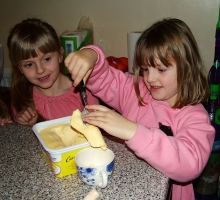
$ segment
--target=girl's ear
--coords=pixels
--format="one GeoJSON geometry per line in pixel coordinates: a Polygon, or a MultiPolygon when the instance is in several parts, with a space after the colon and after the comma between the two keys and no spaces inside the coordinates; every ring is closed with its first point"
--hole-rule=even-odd
{"type": "Polygon", "coordinates": [[[64,48],[62,46],[60,49],[59,62],[61,63],[63,60],[64,48]]]}

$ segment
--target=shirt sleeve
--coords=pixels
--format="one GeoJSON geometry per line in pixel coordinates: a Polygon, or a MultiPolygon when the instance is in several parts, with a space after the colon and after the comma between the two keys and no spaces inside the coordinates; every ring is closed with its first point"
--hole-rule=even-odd
{"type": "Polygon", "coordinates": [[[138,156],[148,162],[148,163],[167,176],[172,179],[181,182],[187,182],[192,180],[198,177],[204,168],[209,158],[213,143],[215,134],[215,130],[210,124],[208,116],[204,109],[203,110],[200,104],[196,106],[192,106],[192,108],[187,110],[181,118],[182,119],[178,119],[178,124],[174,132],[174,136],[167,136],[163,131],[158,128],[146,127],[138,123],[138,128],[134,136],[128,141],[126,143],[138,156]]]}
{"type": "Polygon", "coordinates": [[[137,99],[135,93],[134,86],[134,82],[133,75],[126,73],[123,72],[110,66],[109,66],[108,62],[105,58],[105,57],[104,53],[100,47],[93,45],[89,45],[85,47],[82,48],[88,48],[92,49],[97,52],[98,56],[98,58],[95,66],[92,72],[92,73],[87,81],[86,87],[90,90],[91,90],[94,95],[102,100],[108,105],[110,106],[119,112],[122,113],[124,108],[129,104],[128,101],[133,101],[135,97],[135,99],[137,99]]]}

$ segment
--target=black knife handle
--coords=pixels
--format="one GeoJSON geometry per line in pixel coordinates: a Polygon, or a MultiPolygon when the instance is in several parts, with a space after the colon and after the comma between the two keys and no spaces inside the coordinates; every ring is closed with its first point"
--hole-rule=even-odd
{"type": "Polygon", "coordinates": [[[79,84],[80,89],[80,93],[81,92],[85,91],[85,87],[83,79],[82,79],[79,84]]]}
{"type": "Polygon", "coordinates": [[[79,84],[81,96],[83,100],[85,105],[87,105],[87,100],[86,97],[87,99],[86,91],[85,87],[84,82],[82,79],[79,84]]]}

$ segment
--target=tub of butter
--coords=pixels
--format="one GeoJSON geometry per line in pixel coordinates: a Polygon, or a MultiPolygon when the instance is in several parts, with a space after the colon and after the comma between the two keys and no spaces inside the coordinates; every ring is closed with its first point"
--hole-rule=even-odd
{"type": "Polygon", "coordinates": [[[75,155],[81,150],[85,148],[90,147],[89,143],[83,135],[77,132],[71,128],[70,123],[71,116],[61,118],[38,123],[33,126],[33,130],[40,143],[42,150],[42,156],[46,161],[56,177],[60,178],[77,172],[75,161],[75,155]]]}

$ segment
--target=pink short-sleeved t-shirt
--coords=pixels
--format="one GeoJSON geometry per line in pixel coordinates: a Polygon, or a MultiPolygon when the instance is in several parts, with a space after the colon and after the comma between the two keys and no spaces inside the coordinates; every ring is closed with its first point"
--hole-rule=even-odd
{"type": "MultiPolygon", "coordinates": [[[[46,120],[50,120],[67,116],[71,116],[74,110],[79,109],[79,110],[83,110],[84,106],[84,104],[80,95],[80,93],[77,88],[73,87],[71,87],[68,91],[63,94],[59,96],[46,96],[34,90],[33,91],[33,99],[37,110],[46,120]]],[[[87,92],[86,90],[87,96],[88,104],[99,104],[99,100],[94,96],[87,90],[87,92]]]]}

